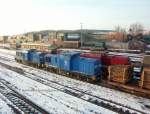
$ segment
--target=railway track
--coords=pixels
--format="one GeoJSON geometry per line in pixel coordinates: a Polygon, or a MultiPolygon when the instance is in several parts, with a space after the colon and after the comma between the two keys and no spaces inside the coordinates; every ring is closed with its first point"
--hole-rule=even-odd
{"type": "MultiPolygon", "coordinates": [[[[146,98],[150,98],[150,92],[147,90],[140,89],[137,87],[131,87],[119,84],[117,86],[116,82],[114,85],[114,83],[110,83],[106,81],[103,81],[103,83],[95,83],[95,85],[96,85],[109,88],[113,89],[117,89],[118,91],[122,91],[128,93],[138,96],[141,96],[146,98]]],[[[15,62],[15,60],[9,57],[7,57],[4,55],[0,55],[0,58],[6,61],[15,62]]],[[[24,66],[21,64],[23,67],[34,68],[31,66],[25,66],[24,64],[24,66]]],[[[44,75],[44,72],[40,69],[39,68],[40,71],[38,72],[43,72],[44,75]]]]}
{"type": "Polygon", "coordinates": [[[50,114],[45,110],[43,109],[36,104],[29,100],[25,97],[12,88],[12,87],[7,81],[0,78],[0,93],[8,99],[13,105],[9,104],[9,105],[16,114],[50,114]]]}
{"type": "MultiPolygon", "coordinates": [[[[15,59],[12,59],[11,57],[7,57],[7,55],[3,54],[4,55],[0,54],[0,59],[11,62],[15,62],[15,59]]],[[[13,57],[15,56],[11,56],[13,57]]]]}
{"type": "Polygon", "coordinates": [[[29,72],[27,72],[22,69],[21,69],[11,66],[8,65],[3,63],[0,63],[3,66],[20,74],[26,77],[43,84],[48,86],[52,88],[65,93],[78,98],[86,101],[99,106],[102,107],[103,107],[118,113],[121,114],[147,114],[141,111],[124,105],[107,99],[103,98],[100,97],[84,91],[77,89],[67,86],[55,81],[48,79],[42,77],[31,73],[29,72]]]}
{"type": "MultiPolygon", "coordinates": [[[[24,75],[25,74],[27,75],[25,76],[31,79],[39,82],[53,88],[66,93],[76,97],[80,97],[81,99],[97,105],[100,106],[107,108],[109,107],[111,110],[115,110],[115,112],[119,112],[120,114],[120,110],[123,114],[125,113],[125,114],[134,112],[137,113],[143,114],[145,113],[141,111],[133,108],[128,107],[118,103],[110,101],[111,100],[104,99],[94,95],[88,93],[80,90],[76,89],[70,87],[57,82],[52,80],[50,80],[46,78],[40,77],[42,76],[37,76],[37,73],[36,75],[29,72],[27,72],[21,69],[16,68],[16,67],[14,68],[9,66],[9,70],[10,69],[18,73],[20,73],[24,75]],[[86,98],[87,98],[89,99],[87,100],[86,98]],[[83,96],[87,96],[85,97],[83,96]],[[124,107],[124,111],[123,109],[124,107]]],[[[0,58],[6,60],[4,61],[9,61],[14,62],[15,60],[10,57],[2,56],[0,54],[0,58]]],[[[36,69],[39,70],[40,72],[43,70],[36,69]]],[[[29,67],[31,66],[26,66],[29,67]]],[[[44,75],[44,70],[43,73],[44,75]]]]}
{"type": "Polygon", "coordinates": [[[33,74],[25,72],[29,75],[25,75],[29,78],[39,82],[50,87],[55,89],[66,93],[75,97],[77,97],[81,99],[89,102],[96,105],[103,107],[116,112],[118,113],[125,114],[130,114],[134,112],[134,113],[138,112],[136,113],[142,113],[144,114],[144,112],[128,107],[123,105],[119,103],[114,102],[110,100],[103,98],[100,97],[89,93],[84,91],[83,91],[73,88],[70,87],[59,83],[55,81],[45,79],[45,78],[35,75],[34,76],[36,77],[33,77],[33,74]]]}

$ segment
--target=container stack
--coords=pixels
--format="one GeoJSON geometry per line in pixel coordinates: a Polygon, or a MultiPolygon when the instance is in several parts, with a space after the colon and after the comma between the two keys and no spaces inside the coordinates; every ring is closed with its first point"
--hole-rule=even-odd
{"type": "Polygon", "coordinates": [[[150,89],[150,67],[146,67],[148,68],[144,68],[143,71],[140,82],[139,83],[140,87],[143,88],[150,89]]]}
{"type": "Polygon", "coordinates": [[[143,66],[150,66],[150,55],[144,55],[143,60],[143,66]]]}
{"type": "Polygon", "coordinates": [[[80,57],[93,58],[94,59],[101,60],[102,54],[100,53],[88,52],[83,52],[85,53],[81,53],[80,57]]]}
{"type": "Polygon", "coordinates": [[[150,89],[150,55],[145,55],[143,59],[143,70],[139,83],[140,87],[143,88],[150,89]]]}
{"type": "Polygon", "coordinates": [[[78,41],[63,41],[63,48],[79,48],[80,46],[80,42],[78,41]]]}
{"type": "Polygon", "coordinates": [[[143,70],[141,66],[134,66],[133,71],[133,79],[136,80],[140,80],[142,72],[142,70],[143,70]]]}
{"type": "Polygon", "coordinates": [[[132,79],[131,73],[132,69],[130,65],[111,65],[110,67],[109,65],[108,72],[109,72],[108,81],[111,81],[120,83],[124,84],[128,82],[132,79]]]}
{"type": "Polygon", "coordinates": [[[125,83],[129,82],[132,78],[131,74],[132,70],[132,68],[130,64],[131,64],[129,57],[123,56],[106,55],[105,55],[103,57],[102,55],[102,60],[103,66],[106,66],[104,67],[103,68],[103,78],[108,80],[109,81],[121,83],[125,84],[125,83]]]}

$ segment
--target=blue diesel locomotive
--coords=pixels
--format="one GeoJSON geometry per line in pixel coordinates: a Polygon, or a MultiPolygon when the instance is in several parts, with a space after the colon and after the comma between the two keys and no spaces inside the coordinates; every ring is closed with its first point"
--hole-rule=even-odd
{"type": "Polygon", "coordinates": [[[65,51],[58,54],[57,53],[53,54],[51,53],[39,52],[33,49],[29,50],[18,50],[16,51],[16,55],[15,60],[18,62],[32,66],[40,68],[43,68],[56,73],[61,74],[68,75],[77,78],[81,78],[87,81],[95,81],[100,79],[101,73],[101,61],[93,58],[88,58],[82,57],[80,56],[80,52],[72,51],[65,51]]]}

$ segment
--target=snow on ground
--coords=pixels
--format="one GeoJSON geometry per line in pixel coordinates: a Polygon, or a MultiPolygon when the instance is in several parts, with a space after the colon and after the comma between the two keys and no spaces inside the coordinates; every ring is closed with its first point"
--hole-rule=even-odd
{"type": "Polygon", "coordinates": [[[92,94],[92,95],[96,95],[106,99],[112,100],[112,101],[123,104],[130,107],[143,111],[148,112],[150,112],[150,109],[148,109],[144,106],[146,105],[150,105],[150,100],[145,98],[139,97],[137,97],[137,96],[122,92],[116,90],[103,87],[87,83],[72,79],[62,76],[48,72],[37,69],[20,64],[16,63],[12,62],[14,63],[7,63],[10,65],[21,68],[25,69],[25,71],[30,72],[38,76],[41,76],[49,80],[52,80],[68,86],[74,88],[84,91],[85,91],[92,94]]]}
{"type": "Polygon", "coordinates": [[[16,89],[21,93],[34,102],[36,101],[37,104],[45,109],[51,113],[62,114],[73,114],[84,113],[89,114],[93,113],[112,114],[116,114],[113,112],[95,105],[77,98],[54,89],[39,83],[23,76],[7,69],[0,66],[0,78],[2,78],[6,80],[15,86],[15,90],[16,89]]]}
{"type": "Polygon", "coordinates": [[[16,51],[15,50],[11,50],[3,49],[0,48],[0,52],[11,55],[15,55],[16,53],[16,51]]]}
{"type": "Polygon", "coordinates": [[[60,83],[67,86],[84,91],[93,95],[100,96],[102,98],[108,99],[118,103],[120,103],[133,108],[150,113],[150,109],[148,109],[144,106],[146,105],[150,105],[150,100],[145,98],[139,97],[137,97],[137,96],[122,92],[116,90],[103,87],[87,83],[72,79],[62,76],[39,70],[35,70],[34,68],[26,68],[26,71],[28,71],[38,76],[41,76],[49,80],[52,80],[60,83]]]}
{"type": "Polygon", "coordinates": [[[14,113],[11,109],[7,104],[6,101],[7,103],[7,101],[1,93],[0,95],[0,114],[14,114],[14,113]]]}
{"type": "Polygon", "coordinates": [[[51,80],[56,81],[60,83],[77,89],[85,91],[94,95],[100,96],[100,97],[108,99],[125,105],[136,109],[150,113],[150,109],[148,109],[144,106],[146,105],[150,105],[150,100],[145,98],[139,97],[126,93],[111,89],[87,83],[72,79],[62,76],[48,72],[33,68],[27,66],[12,62],[13,63],[10,63],[4,62],[11,65],[17,67],[24,69],[28,72],[34,73],[35,75],[44,77],[45,78],[51,80]]]}
{"type": "Polygon", "coordinates": [[[10,44],[8,43],[0,43],[0,47],[2,48],[6,48],[9,49],[10,48],[10,44]]]}

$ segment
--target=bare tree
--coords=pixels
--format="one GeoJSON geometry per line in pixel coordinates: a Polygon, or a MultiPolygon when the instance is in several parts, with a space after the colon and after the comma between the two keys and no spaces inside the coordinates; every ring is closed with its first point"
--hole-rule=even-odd
{"type": "Polygon", "coordinates": [[[135,34],[136,35],[140,33],[143,33],[144,29],[144,26],[140,23],[136,22],[138,23],[131,24],[130,27],[129,31],[131,34],[135,34]]]}
{"type": "Polygon", "coordinates": [[[119,26],[115,26],[115,31],[121,33],[126,34],[126,29],[121,27],[122,26],[117,25],[119,26]]]}
{"type": "Polygon", "coordinates": [[[119,26],[115,26],[115,28],[116,36],[115,36],[118,40],[118,38],[121,39],[123,40],[121,41],[126,41],[127,36],[126,38],[127,34],[126,29],[118,25],[119,26]]]}

